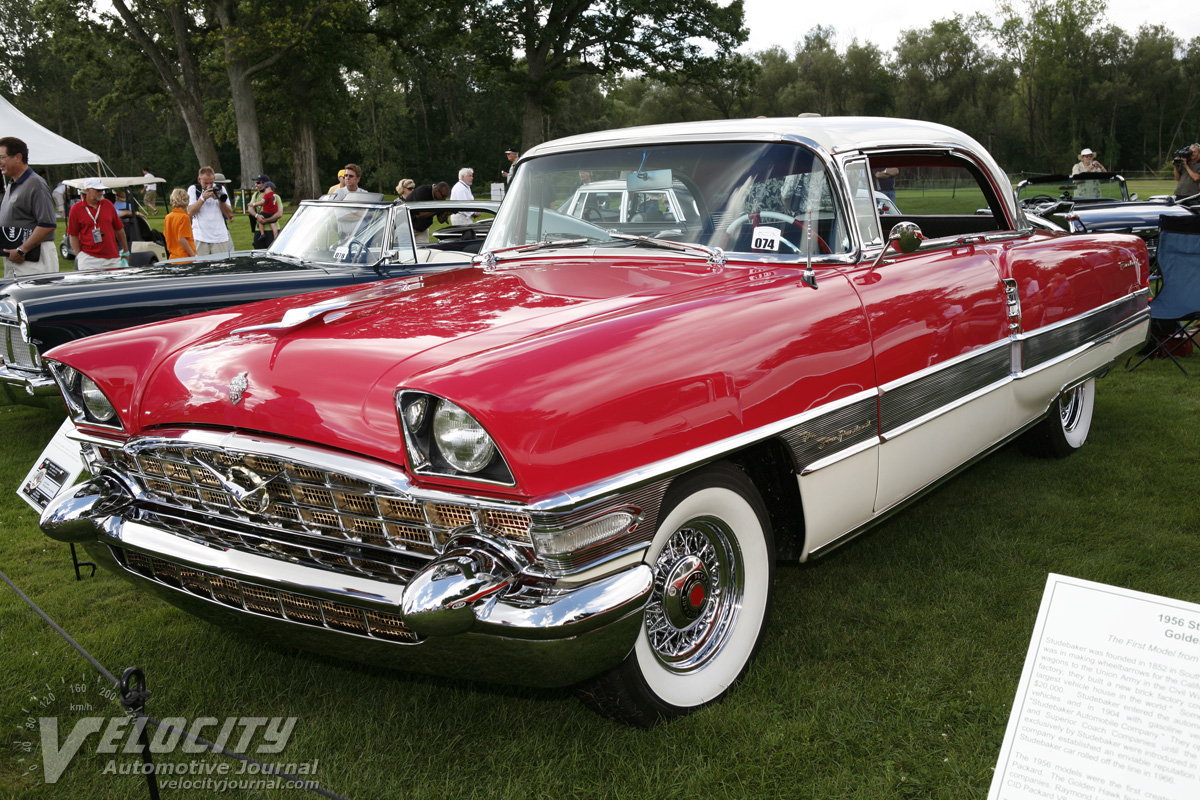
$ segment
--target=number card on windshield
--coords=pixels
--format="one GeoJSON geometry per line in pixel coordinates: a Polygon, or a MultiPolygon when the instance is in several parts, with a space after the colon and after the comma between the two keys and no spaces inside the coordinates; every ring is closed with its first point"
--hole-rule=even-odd
{"type": "Polygon", "coordinates": [[[780,229],[769,227],[755,227],[753,230],[751,246],[753,250],[760,251],[758,250],[777,252],[779,249],[781,234],[780,229]]]}

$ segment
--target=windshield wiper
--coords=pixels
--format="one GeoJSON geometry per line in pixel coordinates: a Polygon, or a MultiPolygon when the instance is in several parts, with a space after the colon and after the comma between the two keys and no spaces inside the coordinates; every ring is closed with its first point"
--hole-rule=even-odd
{"type": "Polygon", "coordinates": [[[706,256],[709,264],[720,270],[726,263],[725,253],[722,249],[688,242],[681,242],[651,237],[611,232],[610,236],[615,239],[630,241],[638,245],[644,245],[691,253],[700,253],[706,256]]]}
{"type": "Polygon", "coordinates": [[[598,239],[586,238],[551,240],[546,240],[487,251],[476,257],[475,263],[481,264],[486,271],[496,269],[497,257],[543,249],[551,247],[569,247],[585,245],[598,239]]]}

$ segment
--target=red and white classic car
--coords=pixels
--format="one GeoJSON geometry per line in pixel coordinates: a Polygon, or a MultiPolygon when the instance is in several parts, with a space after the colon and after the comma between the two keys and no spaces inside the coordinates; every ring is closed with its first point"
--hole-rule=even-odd
{"type": "Polygon", "coordinates": [[[96,560],[193,612],[336,654],[415,670],[545,686],[581,685],[583,698],[605,713],[639,725],[690,712],[723,696],[746,670],[764,633],[776,559],[804,560],[829,552],[977,459],[1019,435],[1038,454],[1062,456],[1082,446],[1089,432],[1096,377],[1146,337],[1148,262],[1142,239],[1118,234],[1071,236],[1032,228],[1017,205],[1005,174],[978,143],[952,128],[920,122],[867,117],[721,121],[602,132],[548,143],[526,152],[476,264],[446,272],[275,300],[82,339],[48,353],[91,478],[56,494],[40,521],[54,539],[85,543],[96,560]],[[649,195],[683,185],[694,204],[685,214],[595,223],[557,211],[589,177],[649,195]],[[895,166],[902,215],[879,215],[871,174],[895,166]]]}

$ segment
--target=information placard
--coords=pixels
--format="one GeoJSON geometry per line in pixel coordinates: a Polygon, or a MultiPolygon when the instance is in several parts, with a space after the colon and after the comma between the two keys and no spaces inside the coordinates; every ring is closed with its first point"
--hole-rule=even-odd
{"type": "Polygon", "coordinates": [[[1053,574],[1049,576],[988,800],[1194,800],[1200,796],[1200,605],[1053,574]]]}

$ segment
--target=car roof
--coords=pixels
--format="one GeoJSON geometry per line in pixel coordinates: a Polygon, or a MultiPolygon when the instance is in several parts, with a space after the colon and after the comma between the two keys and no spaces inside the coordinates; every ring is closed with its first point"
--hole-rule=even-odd
{"type": "Polygon", "coordinates": [[[831,153],[849,150],[889,148],[899,146],[924,146],[948,145],[964,147],[975,152],[987,152],[978,142],[956,129],[930,122],[882,117],[836,117],[803,116],[793,117],[719,120],[634,127],[588,133],[556,140],[535,146],[525,153],[522,160],[564,150],[593,149],[646,142],[722,140],[737,141],[768,141],[797,140],[814,144],[831,153]]]}

